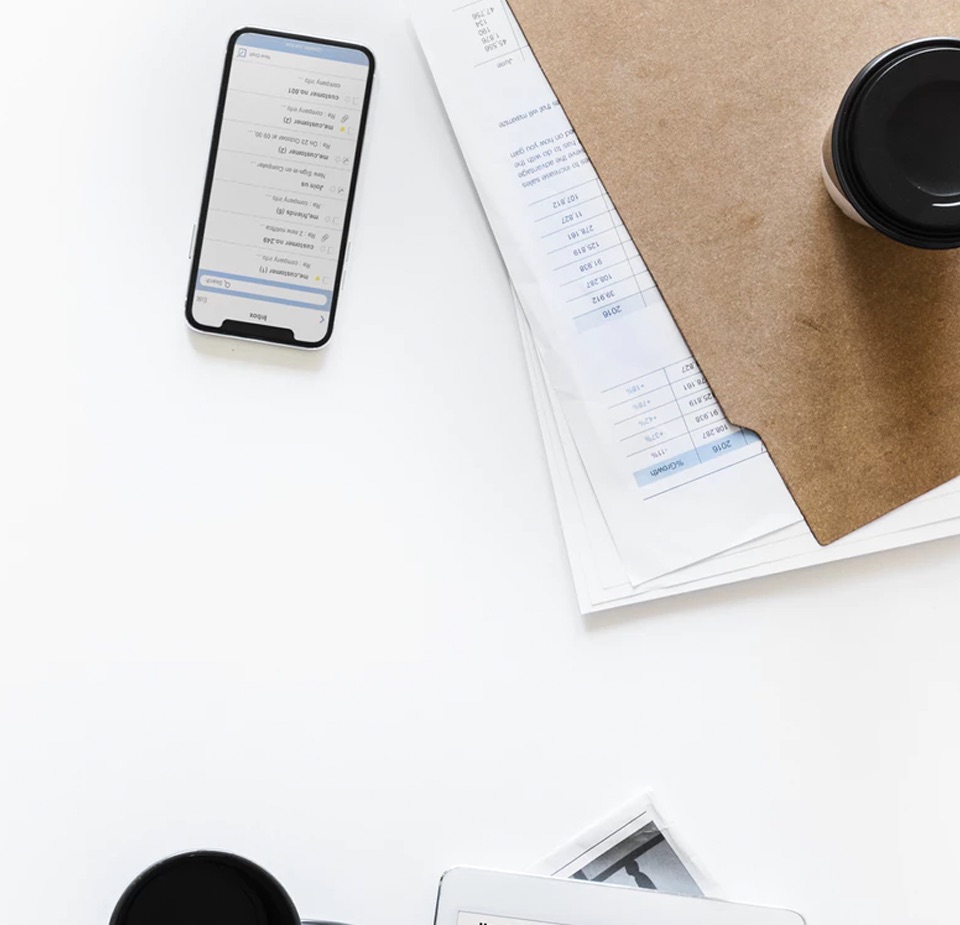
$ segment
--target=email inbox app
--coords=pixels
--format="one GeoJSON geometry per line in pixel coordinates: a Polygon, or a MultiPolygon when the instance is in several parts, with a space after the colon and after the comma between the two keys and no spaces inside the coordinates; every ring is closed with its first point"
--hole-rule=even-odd
{"type": "Polygon", "coordinates": [[[359,50],[246,32],[238,37],[233,50],[221,131],[201,249],[192,313],[199,323],[218,328],[227,317],[292,329],[300,340],[319,342],[327,332],[369,69],[369,59],[359,50]]]}

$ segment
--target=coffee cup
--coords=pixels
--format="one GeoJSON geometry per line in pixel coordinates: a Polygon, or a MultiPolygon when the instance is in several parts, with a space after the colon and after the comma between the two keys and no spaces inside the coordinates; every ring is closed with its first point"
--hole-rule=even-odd
{"type": "Polygon", "coordinates": [[[134,880],[122,895],[111,917],[109,925],[336,925],[314,920],[302,920],[288,893],[270,873],[251,861],[233,854],[214,851],[194,851],[165,859],[147,869],[134,880]]]}
{"type": "Polygon", "coordinates": [[[960,38],[925,38],[899,45],[876,57],[861,70],[845,94],[825,140],[822,153],[822,174],[829,194],[846,216],[901,243],[925,249],[960,248],[960,38]]]}

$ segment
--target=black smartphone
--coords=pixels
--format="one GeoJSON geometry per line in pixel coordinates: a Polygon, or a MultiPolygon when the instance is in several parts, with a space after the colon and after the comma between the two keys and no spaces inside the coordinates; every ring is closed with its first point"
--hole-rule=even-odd
{"type": "Polygon", "coordinates": [[[322,348],[331,337],[349,249],[349,230],[375,67],[373,53],[359,45],[245,27],[233,34],[229,40],[200,214],[191,248],[191,271],[186,306],[187,322],[198,331],[305,348],[322,348]]]}

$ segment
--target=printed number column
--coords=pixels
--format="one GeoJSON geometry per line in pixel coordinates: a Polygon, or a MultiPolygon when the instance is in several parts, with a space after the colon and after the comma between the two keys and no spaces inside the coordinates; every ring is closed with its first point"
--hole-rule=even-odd
{"type": "Polygon", "coordinates": [[[668,368],[667,374],[683,414],[685,424],[702,463],[715,458],[745,447],[746,443],[743,432],[727,421],[707,381],[693,358],[668,368]]]}

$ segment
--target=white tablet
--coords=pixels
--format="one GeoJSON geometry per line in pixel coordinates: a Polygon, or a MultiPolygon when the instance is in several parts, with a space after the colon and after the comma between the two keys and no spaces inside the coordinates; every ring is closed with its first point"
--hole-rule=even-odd
{"type": "Polygon", "coordinates": [[[801,915],[784,910],[735,904],[722,901],[678,896],[627,887],[601,884],[572,879],[559,879],[455,867],[441,878],[435,925],[805,925],[801,915]]]}

